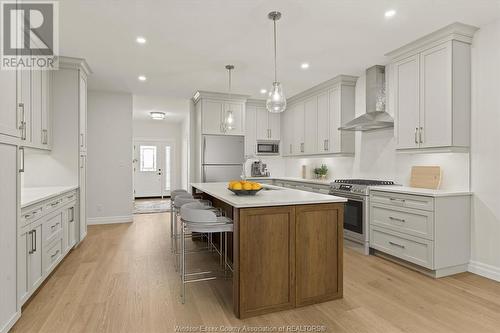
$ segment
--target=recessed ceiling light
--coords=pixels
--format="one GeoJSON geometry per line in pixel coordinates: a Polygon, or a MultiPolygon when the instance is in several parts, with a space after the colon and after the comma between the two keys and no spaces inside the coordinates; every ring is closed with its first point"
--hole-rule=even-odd
{"type": "Polygon", "coordinates": [[[265,89],[260,89],[260,93],[262,94],[266,94],[267,92],[267,90],[265,89]]]}
{"type": "Polygon", "coordinates": [[[395,16],[396,12],[395,10],[391,9],[392,10],[387,10],[384,15],[385,15],[386,18],[390,18],[394,16],[395,16]]]}
{"type": "Polygon", "coordinates": [[[146,43],[146,39],[144,37],[140,36],[136,38],[136,42],[140,44],[144,44],[146,43]]]}
{"type": "Polygon", "coordinates": [[[154,112],[150,112],[150,115],[153,120],[164,120],[165,118],[165,113],[163,112],[152,111],[154,112]]]}
{"type": "Polygon", "coordinates": [[[146,76],[142,75],[140,75],[139,77],[138,75],[138,80],[141,81],[146,81],[147,80],[146,76]]]}
{"type": "Polygon", "coordinates": [[[309,67],[309,63],[302,63],[301,66],[302,69],[308,69],[309,67]]]}

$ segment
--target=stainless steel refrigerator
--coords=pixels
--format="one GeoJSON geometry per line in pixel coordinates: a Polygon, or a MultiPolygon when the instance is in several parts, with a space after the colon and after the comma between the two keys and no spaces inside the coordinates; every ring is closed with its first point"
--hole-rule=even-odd
{"type": "Polygon", "coordinates": [[[230,136],[204,135],[202,138],[202,174],[203,182],[224,182],[235,179],[239,179],[242,174],[242,170],[244,161],[244,136],[230,136]]]}

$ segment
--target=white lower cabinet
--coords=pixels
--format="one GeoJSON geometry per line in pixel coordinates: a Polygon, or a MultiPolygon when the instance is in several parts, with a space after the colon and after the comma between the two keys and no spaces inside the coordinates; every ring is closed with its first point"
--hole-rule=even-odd
{"type": "Polygon", "coordinates": [[[422,268],[422,272],[435,277],[440,277],[466,271],[470,253],[470,198],[468,194],[461,195],[437,196],[406,194],[395,191],[387,191],[371,190],[370,195],[369,221],[370,239],[370,248],[377,253],[388,254],[390,259],[398,260],[402,263],[412,264],[414,268],[422,268]]]}
{"type": "Polygon", "coordinates": [[[78,196],[75,190],[22,209],[22,221],[18,237],[18,273],[17,294],[20,306],[24,303],[50,274],[57,265],[76,243],[79,231],[76,225],[78,221],[77,202],[78,196]]]}

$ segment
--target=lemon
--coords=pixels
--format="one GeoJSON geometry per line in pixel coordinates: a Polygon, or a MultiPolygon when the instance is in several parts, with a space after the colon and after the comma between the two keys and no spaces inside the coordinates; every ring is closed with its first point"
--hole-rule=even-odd
{"type": "Polygon", "coordinates": [[[248,182],[245,182],[243,185],[243,189],[246,190],[252,190],[252,184],[248,182]]]}
{"type": "Polygon", "coordinates": [[[260,190],[262,188],[261,184],[257,183],[253,183],[252,186],[252,190],[260,190]]]}
{"type": "Polygon", "coordinates": [[[239,183],[235,183],[232,185],[232,189],[235,190],[242,190],[243,186],[242,184],[238,182],[239,183]]]}

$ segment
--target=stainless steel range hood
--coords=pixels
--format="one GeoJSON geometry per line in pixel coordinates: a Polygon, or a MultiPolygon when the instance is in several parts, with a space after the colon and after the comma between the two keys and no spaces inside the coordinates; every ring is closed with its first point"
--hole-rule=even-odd
{"type": "Polygon", "coordinates": [[[394,120],[385,110],[385,67],[380,65],[376,65],[366,69],[366,113],[348,122],[339,128],[339,130],[352,131],[366,131],[394,127],[394,120]]]}

